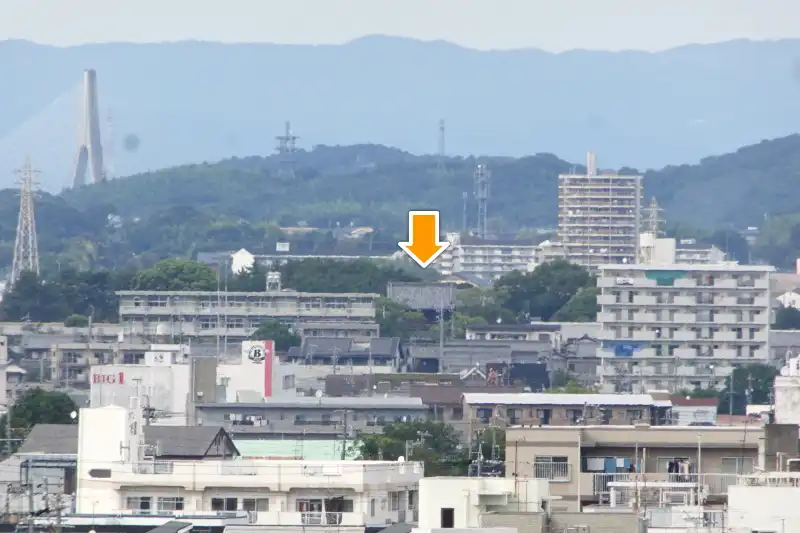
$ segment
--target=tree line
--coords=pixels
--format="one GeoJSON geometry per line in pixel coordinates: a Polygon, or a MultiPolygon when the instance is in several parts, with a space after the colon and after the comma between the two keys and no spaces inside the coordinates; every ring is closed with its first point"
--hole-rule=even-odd
{"type": "MultiPolygon", "coordinates": [[[[119,300],[114,292],[123,290],[162,291],[213,291],[218,290],[257,292],[266,290],[266,270],[258,265],[239,274],[221,275],[209,265],[191,260],[171,259],[160,262],[149,268],[90,271],[80,271],[68,268],[41,277],[31,272],[24,272],[16,283],[7,289],[0,306],[0,319],[7,321],[68,322],[72,325],[81,325],[90,319],[96,322],[116,322],[119,300]]],[[[527,323],[533,320],[591,321],[595,319],[597,307],[594,277],[581,267],[561,260],[539,266],[531,273],[513,272],[502,278],[491,289],[462,288],[457,291],[457,304],[450,329],[460,335],[468,325],[478,323],[527,323]]],[[[402,261],[380,262],[363,259],[348,261],[320,259],[290,261],[276,268],[281,274],[283,287],[305,292],[362,292],[382,295],[377,304],[377,316],[385,336],[407,337],[421,330],[433,334],[438,326],[423,315],[385,298],[388,282],[411,282],[428,280],[437,275],[431,269],[423,270],[402,261]]]]}

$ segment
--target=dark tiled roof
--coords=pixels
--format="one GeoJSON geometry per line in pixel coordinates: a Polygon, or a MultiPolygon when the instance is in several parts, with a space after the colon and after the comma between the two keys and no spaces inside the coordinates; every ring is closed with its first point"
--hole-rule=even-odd
{"type": "MultiPolygon", "coordinates": [[[[190,427],[176,426],[145,426],[145,441],[150,445],[157,445],[159,456],[176,456],[199,457],[204,456],[219,432],[224,431],[221,427],[205,426],[194,426],[190,427]]],[[[78,424],[37,424],[31,430],[18,453],[65,454],[77,454],[78,440],[78,424]]]]}
{"type": "Polygon", "coordinates": [[[396,355],[400,344],[399,338],[393,338],[383,337],[370,339],[369,347],[360,346],[351,339],[332,337],[305,337],[301,346],[294,349],[290,349],[288,353],[289,358],[295,359],[310,356],[330,356],[335,354],[340,359],[346,359],[350,356],[355,357],[361,357],[371,355],[378,357],[392,357],[396,355]]]}
{"type": "Polygon", "coordinates": [[[532,324],[487,324],[489,325],[479,324],[467,326],[469,330],[490,332],[494,331],[503,332],[531,332],[542,331],[555,332],[561,330],[561,325],[556,323],[536,323],[532,324]]]}
{"type": "Polygon", "coordinates": [[[148,531],[147,533],[178,533],[182,531],[188,531],[194,525],[189,522],[184,522],[171,520],[167,522],[148,531]]]}
{"type": "Polygon", "coordinates": [[[412,397],[419,397],[425,405],[461,405],[463,394],[472,392],[481,393],[512,393],[523,392],[523,387],[491,387],[469,386],[412,385],[409,395],[412,397]]]}
{"type": "Polygon", "coordinates": [[[387,296],[392,300],[415,310],[427,310],[443,308],[446,309],[452,309],[455,304],[455,292],[452,286],[438,283],[412,282],[390,282],[387,291],[387,296]]]}

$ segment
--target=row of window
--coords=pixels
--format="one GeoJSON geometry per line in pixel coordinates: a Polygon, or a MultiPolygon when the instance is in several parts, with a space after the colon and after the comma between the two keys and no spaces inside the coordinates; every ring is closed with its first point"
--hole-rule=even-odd
{"type": "MultiPolygon", "coordinates": [[[[130,302],[135,307],[153,307],[198,306],[202,309],[210,309],[218,307],[227,307],[250,308],[254,307],[271,308],[277,308],[300,307],[308,309],[314,308],[341,309],[357,306],[372,306],[374,301],[370,298],[365,298],[305,297],[281,297],[261,299],[241,299],[234,297],[226,297],[223,292],[220,298],[213,297],[199,300],[192,298],[183,300],[179,297],[161,296],[155,296],[146,298],[134,297],[130,302]]],[[[123,300],[123,305],[127,304],[128,300],[123,300]]]]}
{"type": "MultiPolygon", "coordinates": [[[[597,419],[597,424],[609,424],[612,419],[612,408],[565,408],[566,422],[573,424],[578,424],[586,418],[597,419]]],[[[550,425],[553,414],[553,409],[545,408],[530,408],[530,416],[540,425],[550,425]]],[[[515,408],[506,408],[505,418],[509,424],[519,424],[523,422],[523,409],[515,408]]],[[[490,423],[492,418],[496,418],[493,409],[488,407],[476,409],[476,416],[483,423],[490,423]]],[[[643,409],[626,409],[626,422],[633,423],[643,420],[644,414],[643,409]]]]}
{"type": "MultiPolygon", "coordinates": [[[[610,334],[611,338],[617,339],[624,338],[630,339],[635,338],[636,333],[645,332],[650,332],[654,333],[655,339],[674,339],[679,331],[688,331],[693,334],[695,340],[714,340],[719,333],[733,333],[736,340],[755,340],[757,334],[765,328],[756,328],[728,327],[724,328],[716,327],[693,327],[689,328],[671,327],[654,327],[632,326],[627,327],[619,326],[611,326],[605,328],[610,334]]],[[[727,341],[730,339],[717,339],[727,341]]]]}
{"type": "MultiPolygon", "coordinates": [[[[648,314],[648,319],[660,322],[676,322],[678,314],[690,316],[701,322],[714,322],[719,315],[721,311],[717,310],[697,310],[691,307],[686,307],[678,309],[659,309],[647,308],[646,310],[626,309],[609,309],[605,307],[604,312],[612,315],[615,321],[633,321],[638,322],[642,320],[637,318],[638,314],[644,312],[648,314]]],[[[737,323],[750,322],[756,322],[762,314],[762,310],[753,310],[743,311],[739,310],[727,311],[726,309],[725,315],[733,315],[733,321],[737,323]]]]}
{"type": "MultiPolygon", "coordinates": [[[[368,426],[381,426],[386,425],[392,422],[400,422],[415,419],[416,417],[412,415],[397,415],[391,416],[366,414],[350,411],[347,416],[348,424],[352,422],[363,421],[368,426]]],[[[293,416],[293,421],[295,425],[337,425],[343,423],[342,418],[338,416],[334,417],[330,414],[323,414],[318,417],[309,417],[306,415],[300,414],[290,415],[288,416],[293,416]]],[[[265,416],[234,413],[229,413],[224,415],[224,420],[229,421],[234,425],[242,425],[261,426],[269,423],[269,419],[265,416]]],[[[278,419],[282,420],[286,419],[287,413],[282,412],[276,413],[278,419]]]]}

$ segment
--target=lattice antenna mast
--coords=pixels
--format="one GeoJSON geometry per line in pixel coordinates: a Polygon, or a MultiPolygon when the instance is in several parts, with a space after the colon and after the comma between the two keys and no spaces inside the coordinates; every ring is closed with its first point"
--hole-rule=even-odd
{"type": "Polygon", "coordinates": [[[297,152],[296,141],[300,138],[293,134],[291,128],[291,124],[288,120],[285,124],[285,130],[283,135],[276,137],[277,144],[276,151],[277,155],[297,152]]]}
{"type": "Polygon", "coordinates": [[[445,123],[444,119],[440,119],[439,124],[438,152],[437,167],[438,171],[443,173],[444,168],[446,153],[446,134],[445,123]]]}
{"type": "Polygon", "coordinates": [[[647,224],[647,231],[657,237],[663,233],[661,229],[664,221],[661,215],[663,210],[659,205],[655,197],[652,197],[651,201],[647,210],[648,215],[647,224]]]}
{"type": "Polygon", "coordinates": [[[487,212],[490,186],[489,185],[491,174],[486,165],[480,164],[475,167],[474,176],[475,198],[477,206],[476,235],[480,238],[485,239],[488,235],[488,217],[487,212]]]}
{"type": "Polygon", "coordinates": [[[39,274],[39,263],[38,244],[35,221],[33,194],[35,185],[34,176],[39,173],[32,168],[30,159],[26,158],[23,168],[17,171],[20,178],[20,206],[11,275],[10,279],[12,284],[18,280],[22,272],[27,270],[39,274]]]}

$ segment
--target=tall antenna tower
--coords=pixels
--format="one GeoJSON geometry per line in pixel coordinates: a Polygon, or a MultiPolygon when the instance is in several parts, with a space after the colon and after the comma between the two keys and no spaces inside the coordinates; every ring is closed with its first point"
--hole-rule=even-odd
{"type": "Polygon", "coordinates": [[[286,120],[284,134],[280,136],[276,136],[277,145],[276,149],[276,153],[280,155],[297,152],[296,142],[300,137],[293,135],[290,122],[286,120]]]}
{"type": "Polygon", "coordinates": [[[92,69],[84,70],[82,116],[79,123],[79,131],[78,148],[73,176],[73,186],[77,187],[86,184],[86,175],[88,170],[94,183],[105,181],[105,169],[103,163],[103,151],[101,141],[101,132],[98,108],[97,81],[96,71],[92,69]]]}
{"type": "Polygon", "coordinates": [[[661,215],[663,210],[659,205],[655,197],[652,197],[649,207],[646,210],[648,215],[647,220],[647,232],[653,234],[654,237],[658,237],[663,234],[662,227],[664,221],[661,215]]]}
{"type": "Polygon", "coordinates": [[[463,211],[462,216],[462,231],[465,235],[469,231],[468,221],[468,214],[469,194],[466,190],[462,194],[463,211]]]}
{"type": "Polygon", "coordinates": [[[33,193],[35,184],[33,176],[39,172],[33,169],[29,158],[26,158],[23,168],[16,172],[20,177],[20,205],[11,275],[10,280],[12,284],[16,282],[23,271],[31,271],[39,275],[39,264],[38,243],[35,223],[33,193]]]}
{"type": "Polygon", "coordinates": [[[444,171],[446,152],[446,147],[445,143],[446,137],[445,123],[444,119],[440,119],[439,124],[438,152],[437,165],[437,170],[441,173],[445,172],[444,171]]]}
{"type": "Polygon", "coordinates": [[[475,197],[477,206],[476,235],[482,239],[487,238],[488,232],[488,218],[487,211],[489,195],[489,185],[491,174],[485,165],[479,164],[475,167],[474,176],[475,197]]]}

